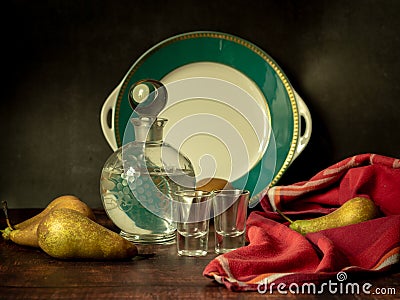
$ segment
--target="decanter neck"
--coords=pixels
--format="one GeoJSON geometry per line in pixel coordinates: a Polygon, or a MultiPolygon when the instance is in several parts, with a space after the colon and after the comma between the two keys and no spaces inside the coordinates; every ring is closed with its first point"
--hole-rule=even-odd
{"type": "Polygon", "coordinates": [[[147,117],[140,116],[142,117],[130,119],[134,127],[135,133],[135,142],[161,142],[163,139],[163,130],[164,126],[168,119],[152,117],[147,117]]]}

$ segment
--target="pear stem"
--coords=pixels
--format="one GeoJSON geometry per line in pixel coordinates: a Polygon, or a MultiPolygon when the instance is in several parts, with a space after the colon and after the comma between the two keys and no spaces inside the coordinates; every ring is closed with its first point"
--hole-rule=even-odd
{"type": "Polygon", "coordinates": [[[2,202],[2,206],[4,214],[5,214],[6,220],[8,226],[11,230],[15,230],[14,229],[9,220],[8,213],[7,201],[3,200],[2,202]]]}
{"type": "Polygon", "coordinates": [[[277,211],[279,215],[282,215],[280,216],[289,222],[289,223],[293,223],[293,221],[284,214],[278,209],[276,209],[276,213],[277,211]]]}

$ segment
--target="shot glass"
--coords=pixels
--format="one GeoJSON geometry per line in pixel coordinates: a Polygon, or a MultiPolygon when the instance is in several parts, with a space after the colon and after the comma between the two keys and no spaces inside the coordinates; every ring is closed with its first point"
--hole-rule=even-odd
{"type": "Polygon", "coordinates": [[[215,194],[213,198],[214,218],[215,238],[215,252],[219,254],[228,252],[243,246],[245,245],[245,234],[247,214],[247,210],[249,199],[249,191],[245,190],[233,189],[235,190],[223,190],[215,191],[215,194]]]}
{"type": "Polygon", "coordinates": [[[176,241],[178,255],[183,256],[205,256],[208,251],[209,221],[210,217],[210,211],[212,204],[212,198],[213,193],[209,192],[189,190],[190,191],[182,191],[175,193],[175,199],[178,205],[178,213],[176,241]]]}

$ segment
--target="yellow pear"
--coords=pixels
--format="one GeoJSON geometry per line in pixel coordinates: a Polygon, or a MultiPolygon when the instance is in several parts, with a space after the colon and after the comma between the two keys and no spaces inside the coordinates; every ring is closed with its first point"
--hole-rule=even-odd
{"type": "Polygon", "coordinates": [[[345,226],[362,222],[375,218],[379,215],[378,209],[374,203],[374,202],[367,198],[361,197],[356,197],[349,200],[340,207],[331,213],[324,216],[312,219],[306,220],[289,221],[292,223],[288,226],[292,229],[304,235],[308,233],[315,232],[327,229],[345,226]]]}
{"type": "Polygon", "coordinates": [[[47,215],[50,210],[55,207],[64,207],[68,206],[71,201],[81,201],[79,198],[73,195],[63,195],[56,198],[49,203],[45,208],[45,209],[38,214],[18,224],[14,225],[14,229],[21,229],[26,227],[41,220],[45,215],[47,215]]]}
{"type": "Polygon", "coordinates": [[[70,209],[64,208],[52,210],[40,223],[37,231],[38,239],[38,243],[41,249],[51,256],[60,259],[73,259],[77,258],[82,259],[106,260],[117,259],[125,259],[133,257],[137,255],[137,249],[135,245],[114,232],[89,219],[80,213],[70,209]]]}
{"type": "Polygon", "coordinates": [[[43,211],[29,219],[22,222],[16,225],[12,228],[8,227],[3,232],[3,238],[12,240],[13,242],[24,246],[39,247],[36,232],[39,224],[42,219],[49,214],[52,210],[57,209],[62,207],[72,209],[77,211],[91,219],[96,220],[92,210],[83,202],[78,198],[74,196],[68,195],[64,195],[66,196],[61,196],[55,199],[51,202],[48,205],[43,211]]]}

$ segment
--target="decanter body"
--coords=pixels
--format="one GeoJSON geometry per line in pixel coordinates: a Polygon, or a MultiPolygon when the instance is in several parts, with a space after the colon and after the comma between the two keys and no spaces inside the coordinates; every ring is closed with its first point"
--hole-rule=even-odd
{"type": "Polygon", "coordinates": [[[172,196],[175,192],[184,189],[194,189],[195,183],[195,177],[192,165],[188,159],[174,148],[163,142],[163,130],[166,120],[149,117],[140,117],[131,120],[135,130],[135,140],[121,147],[110,156],[103,167],[100,184],[101,194],[103,205],[109,217],[121,230],[121,235],[131,241],[145,243],[173,243],[175,235],[174,208],[172,196]]]}

